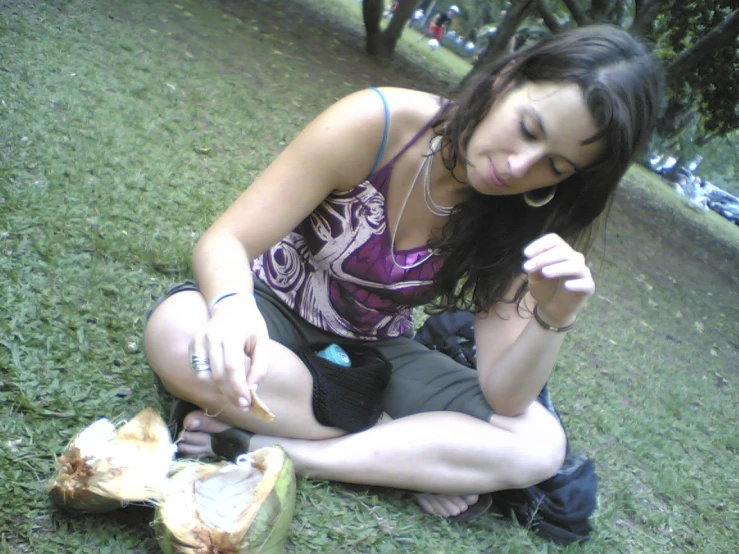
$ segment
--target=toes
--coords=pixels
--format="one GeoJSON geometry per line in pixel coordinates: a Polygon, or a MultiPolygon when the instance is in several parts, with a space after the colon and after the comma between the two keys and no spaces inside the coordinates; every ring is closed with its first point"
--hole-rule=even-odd
{"type": "Polygon", "coordinates": [[[470,506],[477,503],[479,499],[479,495],[475,494],[471,494],[473,495],[464,495],[460,497],[463,502],[468,506],[470,506]]]}
{"type": "Polygon", "coordinates": [[[423,493],[419,493],[414,496],[418,504],[425,512],[447,518],[456,516],[466,511],[470,506],[478,501],[478,495],[467,495],[463,496],[453,495],[446,495],[423,493]]]}
{"type": "Polygon", "coordinates": [[[187,443],[178,443],[177,445],[179,457],[183,458],[187,458],[198,459],[212,456],[212,453],[209,448],[205,450],[203,447],[196,445],[191,445],[187,443]]]}
{"type": "Polygon", "coordinates": [[[422,510],[429,514],[438,515],[442,517],[449,517],[445,515],[445,511],[439,502],[435,495],[422,493],[415,495],[416,500],[422,510]]]}
{"type": "Polygon", "coordinates": [[[197,458],[205,456],[213,456],[211,444],[211,435],[207,433],[188,431],[183,431],[178,438],[177,445],[178,452],[181,457],[197,458]]]}
{"type": "Polygon", "coordinates": [[[212,416],[208,416],[203,410],[196,410],[189,413],[184,419],[183,424],[185,429],[189,431],[197,430],[206,433],[218,433],[231,427],[212,416]]]}
{"type": "Polygon", "coordinates": [[[457,516],[468,508],[468,505],[458,496],[440,496],[438,500],[440,505],[444,507],[444,517],[450,517],[457,516]]]}
{"type": "Polygon", "coordinates": [[[199,428],[203,419],[205,418],[204,412],[200,410],[194,410],[185,417],[183,421],[183,425],[184,429],[189,430],[194,430],[199,428]]]}
{"type": "Polygon", "coordinates": [[[201,432],[188,431],[184,431],[179,435],[178,445],[183,443],[189,445],[203,447],[210,446],[211,438],[209,434],[201,432]]]}
{"type": "Polygon", "coordinates": [[[415,495],[416,500],[421,508],[427,513],[437,515],[443,517],[448,517],[456,515],[461,512],[455,508],[454,504],[449,502],[445,496],[441,495],[425,493],[420,493],[415,495]]]}
{"type": "Polygon", "coordinates": [[[211,457],[215,455],[212,449],[212,435],[223,431],[230,428],[230,426],[214,418],[209,416],[203,410],[195,410],[187,415],[183,421],[183,426],[185,430],[180,433],[177,442],[178,453],[180,457],[195,458],[211,457]]]}
{"type": "Polygon", "coordinates": [[[183,428],[186,430],[193,431],[199,429],[201,423],[201,419],[197,417],[190,418],[186,418],[183,422],[183,428]]]}

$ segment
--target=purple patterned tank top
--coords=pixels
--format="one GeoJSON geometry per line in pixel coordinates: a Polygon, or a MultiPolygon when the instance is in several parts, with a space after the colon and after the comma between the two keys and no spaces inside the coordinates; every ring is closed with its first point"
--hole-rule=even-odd
{"type": "Polygon", "coordinates": [[[412,328],[412,308],[434,300],[433,276],[443,263],[442,257],[433,255],[424,247],[395,252],[397,266],[391,259],[390,234],[387,223],[386,197],[393,166],[398,157],[428,129],[427,124],[393,159],[362,183],[348,192],[333,192],[289,235],[253,262],[253,271],[258,278],[267,284],[282,301],[315,327],[344,337],[367,340],[382,340],[399,336],[412,328]],[[398,266],[411,266],[424,258],[428,258],[415,267],[403,269],[398,266]]]}

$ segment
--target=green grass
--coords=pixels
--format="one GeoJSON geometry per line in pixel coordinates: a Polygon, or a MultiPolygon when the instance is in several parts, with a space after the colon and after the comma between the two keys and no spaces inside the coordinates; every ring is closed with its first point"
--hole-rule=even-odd
{"type": "MultiPolygon", "coordinates": [[[[0,286],[3,293],[0,330],[0,550],[16,553],[103,552],[156,552],[149,509],[133,507],[97,517],[63,513],[52,507],[44,492],[55,458],[75,433],[98,417],[129,418],[146,405],[167,410],[140,349],[145,311],[168,284],[189,276],[189,255],[197,237],[307,121],[340,96],[370,85],[414,86],[445,91],[467,70],[463,61],[443,50],[432,53],[409,32],[395,61],[380,64],[364,56],[358,3],[327,0],[164,1],[58,0],[41,3],[0,1],[0,286]]],[[[599,242],[593,257],[598,290],[567,343],[552,382],[555,399],[566,420],[574,448],[595,458],[600,479],[600,504],[592,542],[562,551],[593,553],[733,552],[739,539],[736,388],[739,384],[737,228],[714,215],[693,213],[659,179],[635,167],[614,206],[605,242],[599,242]]],[[[302,480],[287,552],[334,552],[503,553],[559,551],[524,530],[490,516],[460,527],[426,516],[399,492],[302,480]]]]}
{"type": "Polygon", "coordinates": [[[724,244],[728,250],[739,250],[739,234],[737,230],[737,226],[715,212],[711,211],[702,213],[692,208],[684,209],[689,206],[687,199],[676,194],[672,186],[667,182],[657,178],[648,170],[641,166],[635,166],[630,170],[629,181],[632,191],[641,197],[643,202],[659,207],[663,211],[673,214],[681,220],[681,224],[690,228],[690,232],[711,238],[724,244]]]}

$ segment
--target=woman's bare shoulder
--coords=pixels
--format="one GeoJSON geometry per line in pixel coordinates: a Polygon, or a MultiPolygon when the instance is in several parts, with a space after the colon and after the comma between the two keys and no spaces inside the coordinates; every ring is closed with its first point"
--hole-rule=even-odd
{"type": "Polygon", "coordinates": [[[392,87],[379,87],[356,92],[339,100],[329,111],[340,110],[343,115],[352,114],[354,119],[376,120],[384,121],[386,115],[390,116],[391,123],[399,127],[408,126],[413,127],[425,123],[437,113],[445,101],[440,96],[416,90],[392,87]],[[387,106],[387,113],[383,107],[387,106]]]}
{"type": "Polygon", "coordinates": [[[437,95],[425,92],[400,88],[384,87],[378,89],[384,97],[387,105],[389,118],[389,129],[385,155],[386,160],[402,149],[415,134],[437,115],[445,100],[437,95]]]}
{"type": "Polygon", "coordinates": [[[323,160],[322,165],[327,168],[335,168],[331,172],[334,177],[332,185],[335,189],[346,190],[354,186],[363,179],[371,168],[383,141],[387,124],[387,135],[385,139],[385,160],[389,159],[421,128],[439,111],[442,101],[439,97],[428,93],[402,88],[385,87],[376,89],[365,89],[341,98],[329,107],[304,129],[294,142],[290,149],[299,148],[308,152],[318,161],[327,156],[334,161],[323,160]],[[338,171],[336,164],[344,168],[338,171]]]}
{"type": "Polygon", "coordinates": [[[393,118],[397,119],[399,123],[406,123],[411,125],[411,126],[420,122],[426,123],[429,119],[436,115],[446,100],[438,95],[433,94],[426,92],[409,89],[389,87],[382,87],[378,89],[386,98],[393,118]]]}

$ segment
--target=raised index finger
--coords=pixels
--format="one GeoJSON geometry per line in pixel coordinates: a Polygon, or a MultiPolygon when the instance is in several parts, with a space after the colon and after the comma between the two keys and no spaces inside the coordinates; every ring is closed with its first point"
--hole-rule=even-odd
{"type": "Polygon", "coordinates": [[[565,242],[560,236],[554,233],[550,233],[535,240],[525,247],[523,252],[524,256],[530,259],[565,242]]]}

